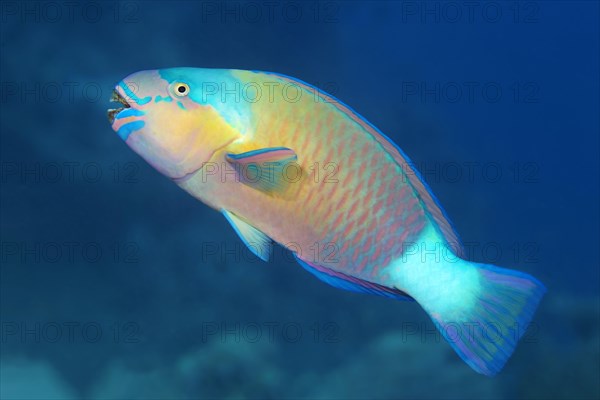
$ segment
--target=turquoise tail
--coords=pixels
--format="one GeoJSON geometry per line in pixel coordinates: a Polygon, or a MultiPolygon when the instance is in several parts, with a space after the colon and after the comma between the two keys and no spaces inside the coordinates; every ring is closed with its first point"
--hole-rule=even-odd
{"type": "Polygon", "coordinates": [[[465,309],[454,309],[450,312],[444,310],[448,315],[440,314],[434,309],[429,309],[428,304],[422,304],[427,311],[442,334],[462,359],[477,372],[489,376],[497,374],[503,367],[513,352],[517,343],[526,330],[546,289],[537,279],[527,274],[489,265],[468,263],[479,271],[479,286],[473,304],[465,309]]]}

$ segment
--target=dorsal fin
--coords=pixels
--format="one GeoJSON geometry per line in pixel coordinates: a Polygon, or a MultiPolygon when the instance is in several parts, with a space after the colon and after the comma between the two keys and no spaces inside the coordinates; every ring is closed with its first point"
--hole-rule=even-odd
{"type": "Polygon", "coordinates": [[[311,93],[315,92],[325,103],[329,103],[357,123],[376,140],[404,171],[411,185],[420,198],[425,209],[429,213],[436,223],[441,234],[453,251],[460,257],[464,257],[464,248],[454,227],[443,209],[427,184],[423,179],[420,173],[414,168],[413,164],[403,151],[384,134],[371,124],[363,117],[351,108],[333,96],[326,94],[321,90],[303,81],[281,74],[258,71],[255,72],[268,74],[277,76],[284,80],[291,82],[303,88],[311,93]]]}

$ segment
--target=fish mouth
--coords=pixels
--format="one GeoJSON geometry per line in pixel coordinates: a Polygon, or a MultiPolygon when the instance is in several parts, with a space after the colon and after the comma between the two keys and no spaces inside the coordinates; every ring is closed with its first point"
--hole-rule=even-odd
{"type": "Polygon", "coordinates": [[[117,102],[124,106],[114,109],[108,109],[107,114],[109,122],[113,125],[116,115],[123,110],[131,107],[125,98],[114,88],[111,95],[110,102],[117,102]]]}

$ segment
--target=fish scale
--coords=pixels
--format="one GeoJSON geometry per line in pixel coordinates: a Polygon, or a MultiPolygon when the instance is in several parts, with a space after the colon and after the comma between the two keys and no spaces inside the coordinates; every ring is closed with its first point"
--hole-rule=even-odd
{"type": "MultiPolygon", "coordinates": [[[[376,227],[390,233],[387,237],[397,244],[387,251],[379,251],[377,259],[372,257],[375,252],[374,247],[366,252],[343,254],[338,253],[337,262],[320,261],[334,269],[356,274],[362,278],[379,281],[372,273],[376,264],[380,270],[384,261],[401,255],[402,242],[416,239],[424,223],[425,213],[417,208],[420,217],[415,221],[412,232],[405,228],[409,213],[397,212],[407,206],[413,212],[412,205],[418,203],[418,197],[410,190],[402,191],[402,180],[396,180],[396,185],[392,186],[394,175],[381,173],[386,162],[393,164],[392,158],[381,157],[382,147],[346,122],[339,122],[333,116],[337,111],[332,104],[324,111],[320,108],[311,114],[311,108],[316,108],[317,104],[310,101],[303,105],[308,114],[312,115],[312,124],[303,128],[307,130],[314,129],[318,137],[322,131],[330,132],[326,139],[331,146],[320,146],[318,142],[311,140],[311,134],[305,134],[302,141],[294,144],[299,150],[299,161],[306,155],[306,159],[324,165],[331,162],[338,166],[337,184],[321,182],[311,186],[306,198],[310,197],[312,204],[327,204],[325,208],[313,210],[315,216],[310,222],[319,222],[325,235],[314,240],[323,247],[332,242],[339,251],[347,240],[359,248],[365,248],[366,242],[376,227]],[[344,162],[334,157],[336,148],[341,148],[346,156],[344,160],[363,160],[363,162],[344,162]],[[340,182],[352,181],[352,185],[340,186],[340,182]],[[343,216],[343,223],[336,223],[341,212],[343,216]],[[349,215],[349,210],[358,210],[354,215],[349,215]],[[366,270],[363,259],[370,262],[366,270]],[[391,204],[385,201],[390,198],[394,199],[391,204]],[[374,215],[372,209],[378,209],[378,213],[374,215]],[[386,187],[384,191],[379,190],[380,186],[386,187]],[[345,127],[343,134],[339,126],[345,127]],[[398,229],[396,233],[392,232],[393,228],[398,229]],[[325,114],[320,117],[317,113],[325,114]]],[[[279,145],[293,145],[285,140],[285,132],[278,130],[279,145]]],[[[288,125],[289,132],[299,132],[297,126],[288,125]]],[[[401,169],[396,166],[391,172],[402,173],[401,169]]],[[[303,199],[299,198],[297,203],[303,203],[303,199]]],[[[408,186],[405,179],[403,185],[408,186]]]]}

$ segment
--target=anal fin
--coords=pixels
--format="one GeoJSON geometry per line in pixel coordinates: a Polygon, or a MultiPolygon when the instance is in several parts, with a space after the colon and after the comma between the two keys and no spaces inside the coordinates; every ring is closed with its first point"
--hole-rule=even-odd
{"type": "Polygon", "coordinates": [[[415,300],[403,291],[367,281],[335,271],[331,269],[302,260],[295,255],[296,260],[301,264],[301,266],[322,281],[337,288],[360,293],[364,293],[382,296],[403,301],[413,301],[415,300]]]}

